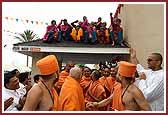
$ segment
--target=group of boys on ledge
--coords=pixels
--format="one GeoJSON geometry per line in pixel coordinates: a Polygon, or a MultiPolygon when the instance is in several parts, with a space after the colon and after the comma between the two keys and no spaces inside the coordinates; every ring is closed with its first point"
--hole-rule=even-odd
{"type": "Polygon", "coordinates": [[[43,42],[47,43],[51,43],[55,41],[55,42],[70,41],[87,43],[94,44],[98,43],[103,44],[101,43],[110,44],[113,46],[117,45],[124,46],[123,33],[123,28],[119,25],[121,25],[121,19],[117,18],[113,18],[112,13],[110,13],[111,24],[110,24],[109,28],[106,27],[107,23],[106,22],[102,22],[102,18],[100,17],[99,17],[97,22],[93,22],[89,23],[87,17],[85,16],[83,16],[83,22],[77,20],[73,22],[70,25],[67,20],[68,19],[62,19],[60,23],[57,25],[55,20],[53,20],[51,21],[51,25],[47,26],[47,30],[43,38],[43,42]]]}

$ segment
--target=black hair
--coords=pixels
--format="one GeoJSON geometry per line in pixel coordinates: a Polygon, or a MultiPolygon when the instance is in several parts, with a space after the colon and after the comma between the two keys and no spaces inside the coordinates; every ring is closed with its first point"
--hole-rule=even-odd
{"type": "Polygon", "coordinates": [[[51,24],[56,23],[56,22],[57,21],[53,20],[52,19],[51,24]]]}
{"type": "Polygon", "coordinates": [[[101,73],[97,70],[94,70],[93,73],[95,79],[97,80],[101,77],[101,73]]]}
{"type": "Polygon", "coordinates": [[[118,20],[121,24],[121,19],[117,18],[117,22],[118,20]]]}
{"type": "Polygon", "coordinates": [[[39,79],[40,75],[38,74],[33,77],[34,79],[34,81],[36,84],[39,79]]]}
{"type": "Polygon", "coordinates": [[[85,65],[83,69],[87,68],[87,70],[88,68],[90,72],[92,70],[88,67],[86,66],[85,65]]]}
{"type": "Polygon", "coordinates": [[[16,75],[11,73],[12,72],[6,72],[8,73],[4,73],[4,86],[6,89],[6,84],[8,84],[11,78],[12,78],[16,75]]]}
{"type": "Polygon", "coordinates": [[[102,20],[102,18],[100,17],[97,18],[102,20]]]}
{"type": "Polygon", "coordinates": [[[62,20],[65,22],[67,22],[67,19],[62,20]]]}
{"type": "Polygon", "coordinates": [[[11,74],[16,75],[16,73],[18,70],[19,69],[15,69],[11,71],[11,74]]]}
{"type": "Polygon", "coordinates": [[[23,83],[27,78],[28,80],[29,72],[23,72],[25,73],[20,73],[19,76],[19,82],[23,83]]]}

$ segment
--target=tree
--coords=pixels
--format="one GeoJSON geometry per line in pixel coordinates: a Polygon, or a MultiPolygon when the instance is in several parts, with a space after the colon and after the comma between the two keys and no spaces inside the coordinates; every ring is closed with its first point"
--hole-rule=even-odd
{"type": "Polygon", "coordinates": [[[22,33],[19,33],[18,36],[14,36],[15,39],[17,39],[22,42],[27,42],[32,41],[40,38],[36,35],[38,34],[36,34],[31,30],[26,30],[22,33]]]}
{"type": "MultiPolygon", "coordinates": [[[[14,39],[17,39],[22,42],[27,42],[39,39],[38,35],[36,34],[31,30],[26,30],[22,33],[20,33],[16,36],[14,36],[14,39]]],[[[29,63],[28,59],[28,55],[27,58],[27,67],[28,65],[28,61],[29,63]]]]}

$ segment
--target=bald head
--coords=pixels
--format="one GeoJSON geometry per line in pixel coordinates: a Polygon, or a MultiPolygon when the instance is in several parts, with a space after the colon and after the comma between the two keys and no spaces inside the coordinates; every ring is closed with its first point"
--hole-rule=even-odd
{"type": "Polygon", "coordinates": [[[162,63],[163,59],[161,54],[159,53],[152,53],[152,54],[156,60],[160,61],[160,66],[162,63]]]}
{"type": "Polygon", "coordinates": [[[73,67],[70,71],[69,75],[73,78],[77,80],[80,80],[81,78],[82,71],[81,70],[79,67],[73,67]]]}

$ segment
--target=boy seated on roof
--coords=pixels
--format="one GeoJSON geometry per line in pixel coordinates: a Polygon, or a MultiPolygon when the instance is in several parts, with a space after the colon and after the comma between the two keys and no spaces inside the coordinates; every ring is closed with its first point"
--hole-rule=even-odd
{"type": "Polygon", "coordinates": [[[62,19],[58,26],[59,32],[60,33],[61,33],[58,38],[61,40],[59,41],[66,40],[72,40],[71,37],[70,33],[71,33],[73,27],[67,22],[67,19],[63,19],[63,20],[62,19]],[[63,25],[62,23],[63,22],[63,25]]]}
{"type": "Polygon", "coordinates": [[[82,22],[80,22],[77,20],[71,23],[71,24],[73,28],[71,34],[72,39],[76,42],[80,42],[82,40],[83,36],[83,29],[81,27],[82,22]]]}
{"type": "Polygon", "coordinates": [[[58,39],[58,31],[57,27],[56,22],[57,21],[53,20],[51,21],[51,25],[47,26],[47,29],[45,34],[43,38],[43,42],[50,43],[54,41],[57,41],[58,39]]]}

